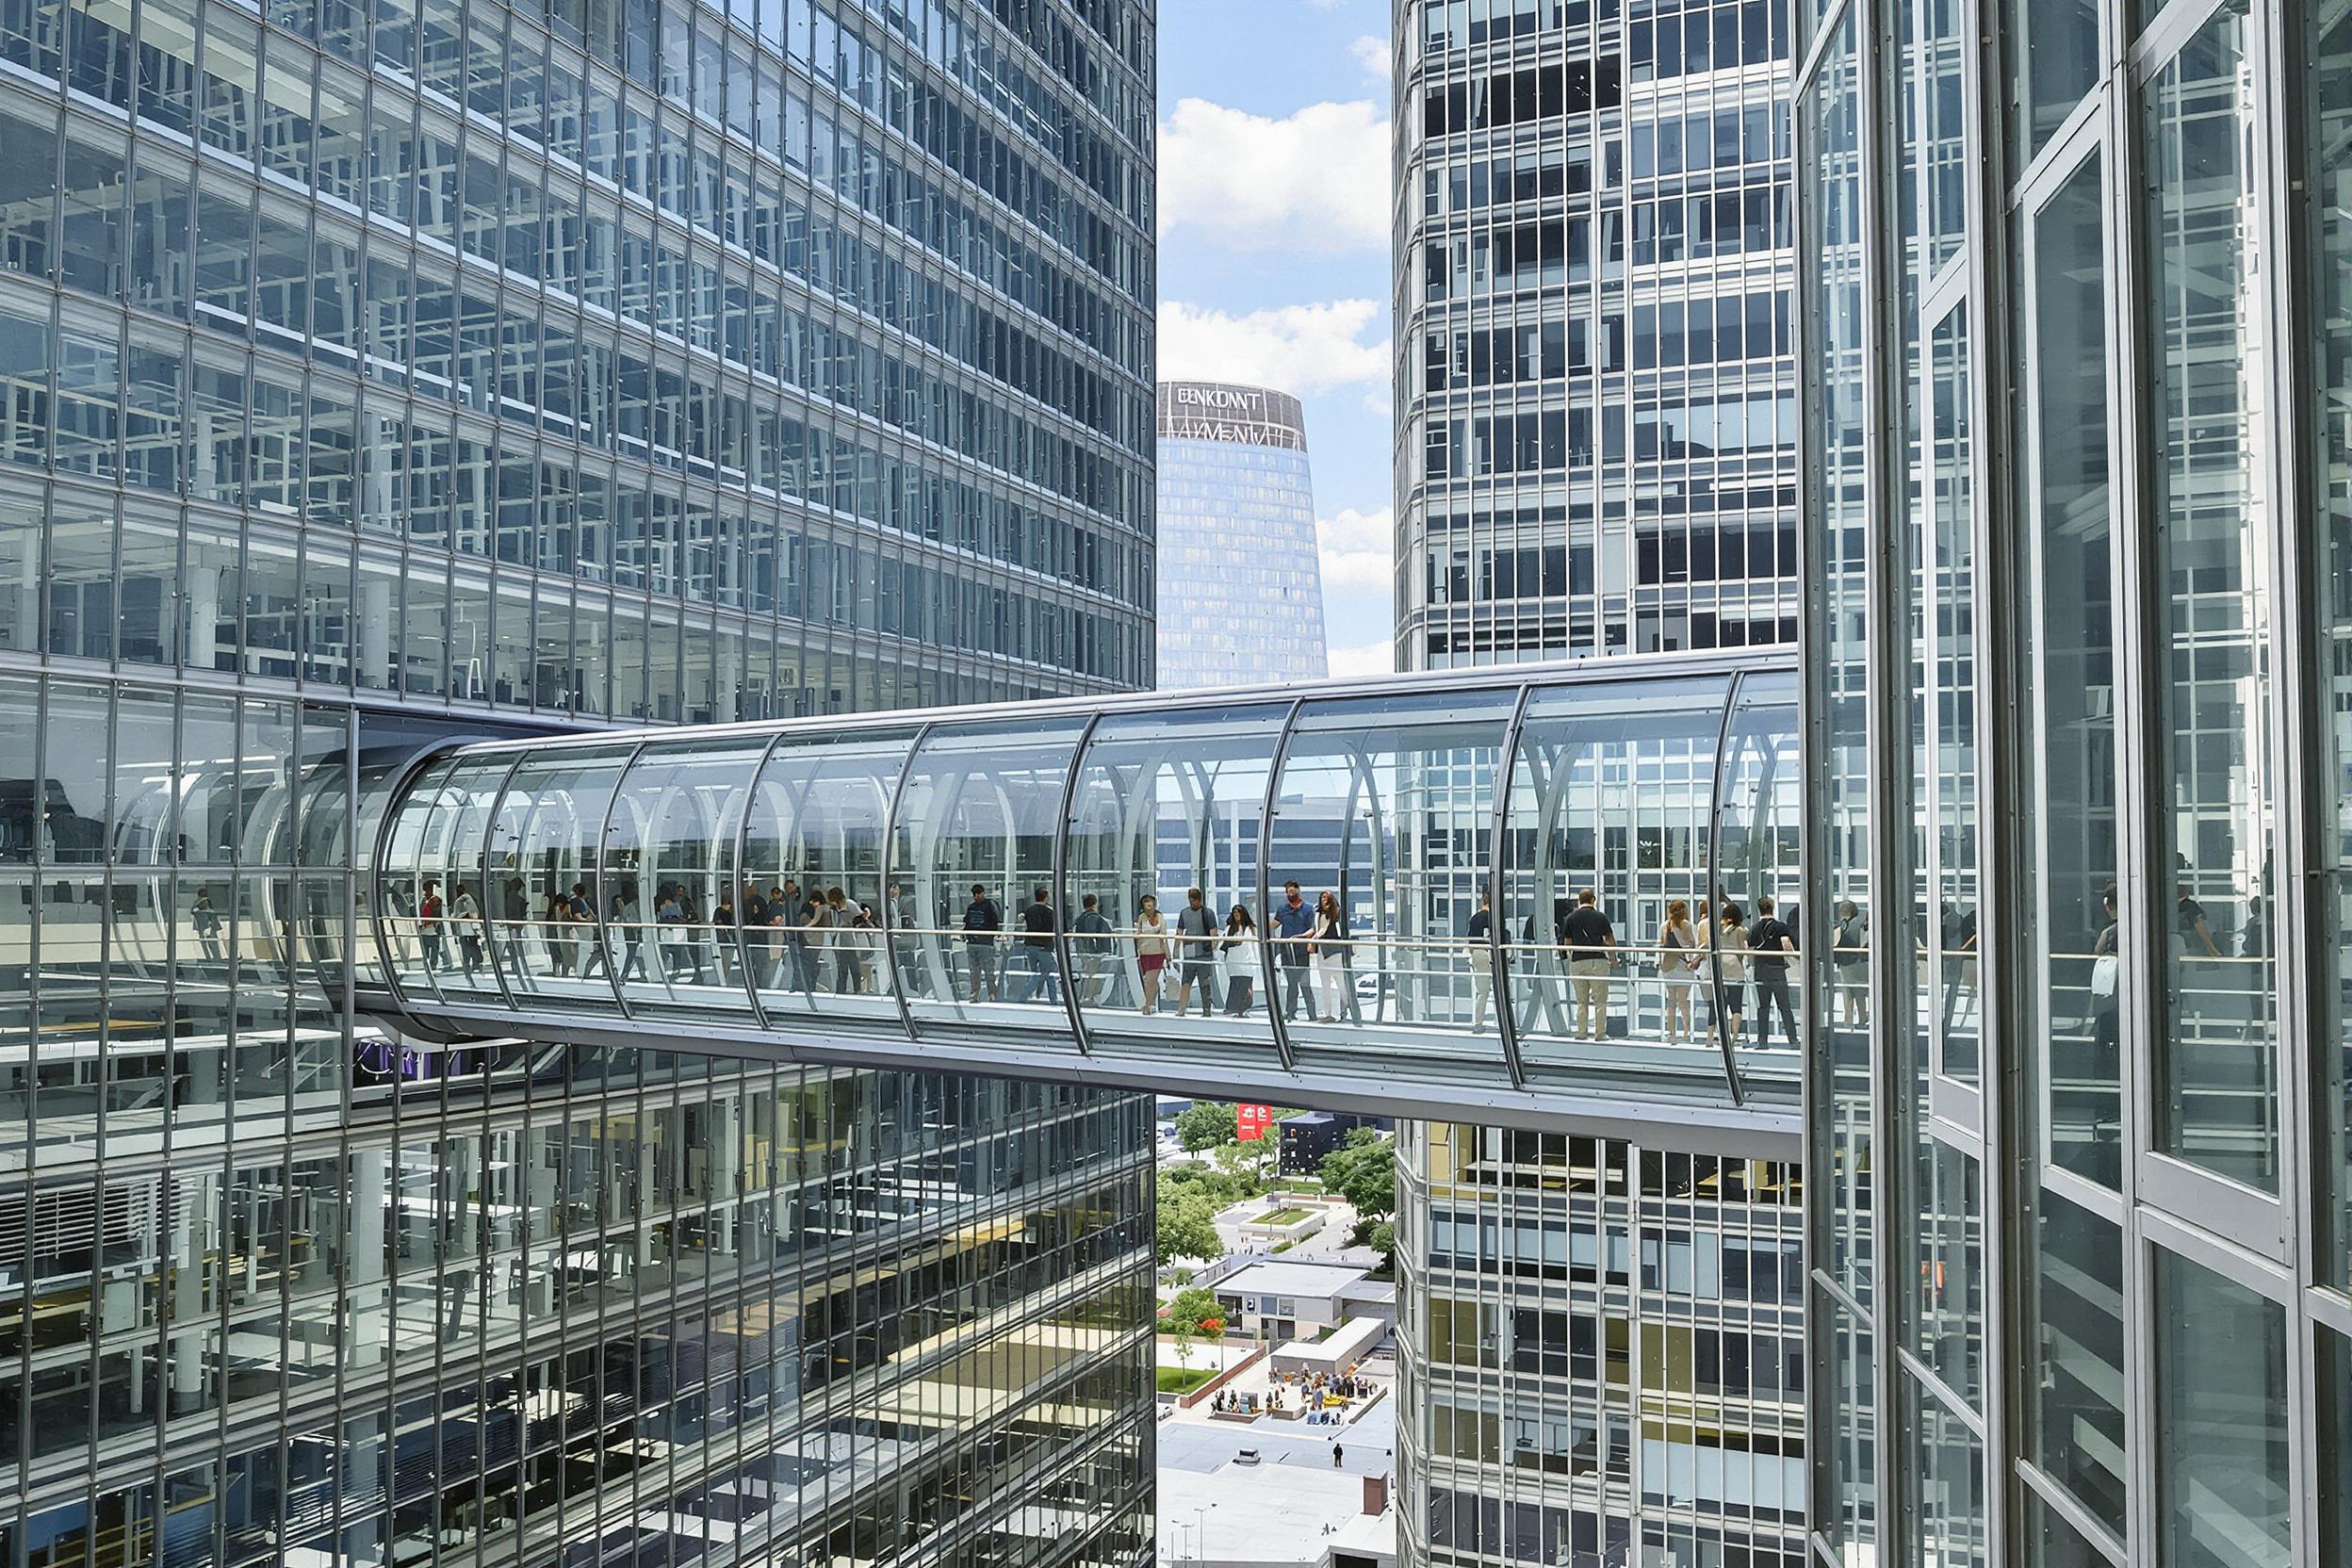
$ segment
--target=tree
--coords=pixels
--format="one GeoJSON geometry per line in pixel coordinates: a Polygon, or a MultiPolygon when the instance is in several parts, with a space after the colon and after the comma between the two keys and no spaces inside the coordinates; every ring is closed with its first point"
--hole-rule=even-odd
{"type": "Polygon", "coordinates": [[[1372,1128],[1358,1128],[1348,1133],[1343,1146],[1325,1157],[1318,1171],[1327,1191],[1340,1197],[1357,1211],[1360,1229],[1394,1216],[1396,1204],[1396,1156],[1394,1140],[1372,1128]]]}
{"type": "Polygon", "coordinates": [[[1230,1182],[1236,1199],[1259,1196],[1266,1187],[1262,1174],[1264,1157],[1256,1147],[1235,1143],[1226,1143],[1216,1147],[1210,1153],[1219,1174],[1230,1182]]]}
{"type": "Polygon", "coordinates": [[[1156,1255],[1163,1266],[1181,1258],[1208,1260],[1222,1257],[1225,1249],[1214,1224],[1214,1209],[1204,1198],[1187,1194],[1171,1199],[1164,1190],[1156,1209],[1156,1255]]]}
{"type": "Polygon", "coordinates": [[[1171,1317],[1167,1326],[1180,1367],[1187,1371],[1194,1342],[1199,1331],[1197,1325],[1176,1321],[1171,1317]]]}
{"type": "Polygon", "coordinates": [[[1219,1332],[1222,1329],[1222,1308],[1212,1291],[1204,1287],[1190,1287],[1179,1292],[1171,1301],[1167,1320],[1169,1331],[1174,1332],[1180,1327],[1192,1331],[1201,1331],[1210,1322],[1215,1322],[1219,1332]]]}
{"type": "Polygon", "coordinates": [[[1180,1145],[1188,1152],[1197,1152],[1235,1141],[1237,1133],[1237,1108],[1233,1102],[1196,1102],[1175,1116],[1175,1125],[1180,1145]]]}

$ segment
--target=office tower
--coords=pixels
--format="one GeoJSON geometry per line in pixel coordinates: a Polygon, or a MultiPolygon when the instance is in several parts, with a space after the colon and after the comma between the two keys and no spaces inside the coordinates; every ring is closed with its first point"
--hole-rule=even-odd
{"type": "Polygon", "coordinates": [[[1793,1568],[1804,1560],[1803,1283],[1800,1189],[1784,1164],[1635,1149],[1620,1141],[1409,1120],[1400,1124],[1398,1262],[1404,1396],[1398,1431],[1406,1446],[1399,1553],[1414,1562],[1597,1565],[1625,1563],[1793,1568]]]}
{"type": "MultiPolygon", "coordinates": [[[[1139,1560],[1149,1550],[1148,1112],[1140,1100],[958,1079],[753,1066],[655,1049],[438,1045],[389,1037],[351,1008],[376,953],[352,938],[378,783],[434,741],[1120,688],[1150,678],[1152,25],[1149,7],[1119,3],[551,7],[172,0],[80,12],[35,0],[0,8],[0,1562],[33,1564],[1139,1560]]],[[[542,917],[556,890],[537,862],[504,886],[448,890],[452,914],[542,917]]]]}
{"type": "Polygon", "coordinates": [[[1158,686],[1166,690],[1320,678],[1328,673],[1323,601],[1303,411],[1297,398],[1271,389],[1221,383],[1177,381],[1159,384],[1157,419],[1158,686]]]}
{"type": "Polygon", "coordinates": [[[1813,608],[1812,879],[1873,915],[1868,1029],[1821,1021],[1810,1118],[1814,1524],[1823,1563],[2331,1565],[2352,1552],[2352,1098],[2345,1042],[2348,696],[2347,393],[2352,29],[2343,7],[2264,3],[2164,7],[1822,6],[1799,99],[1809,529],[1824,590],[1813,608]],[[1981,882],[1983,919],[1946,930],[1944,904],[1970,905],[1981,882]]]}
{"type": "Polygon", "coordinates": [[[1547,0],[1454,4],[1396,0],[1396,194],[1398,667],[1441,668],[1527,660],[1794,642],[1797,623],[1795,391],[1789,339],[1788,8],[1780,0],[1633,0],[1622,8],[1547,0]]]}
{"type": "MultiPolygon", "coordinates": [[[[1410,4],[1397,4],[1398,663],[1405,670],[1794,643],[1797,625],[1795,393],[1789,337],[1789,17],[1784,5],[1410,4]]],[[[1411,1301],[1403,1365],[1428,1413],[1409,1428],[1400,1548],[1413,1562],[1794,1566],[1805,1550],[1798,1184],[1791,1163],[1431,1124],[1400,1138],[1399,1271],[1411,1301]]],[[[1572,870],[1548,890],[1507,872],[1505,907],[1559,907],[1589,884],[1623,943],[1658,943],[1674,900],[1706,920],[1708,877],[1658,850],[1699,826],[1672,740],[1627,792],[1566,783],[1552,860],[1572,870]]],[[[1621,1036],[1655,1035],[1659,1014],[1639,1012],[1648,958],[1636,957],[1609,982],[1621,1036]]],[[[1782,858],[1717,885],[1753,914],[1756,895],[1790,896],[1797,868],[1782,858]]],[[[1470,936],[1476,903],[1431,864],[1432,928],[1470,936]]],[[[1486,817],[1491,800],[1462,798],[1464,825],[1486,817]]],[[[1576,777],[1616,778],[1597,751],[1576,777]]],[[[1522,992],[1567,987],[1528,977],[1522,992]]]]}

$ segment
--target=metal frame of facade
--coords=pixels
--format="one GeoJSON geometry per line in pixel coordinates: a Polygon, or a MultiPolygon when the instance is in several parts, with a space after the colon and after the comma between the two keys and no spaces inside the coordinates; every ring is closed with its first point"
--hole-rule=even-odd
{"type": "MultiPolygon", "coordinates": [[[[2150,9],[2135,38],[2115,0],[2095,7],[2099,44],[2079,98],[2020,168],[2007,128],[2016,59],[2051,41],[2012,28],[2067,24],[2050,9],[1956,0],[1966,220],[1957,254],[1933,276],[1914,275],[1895,204],[1905,166],[1932,150],[1898,111],[1911,8],[1896,0],[1825,0],[1815,11],[1797,87],[1802,141],[1840,26],[1856,24],[1862,202],[1857,237],[1866,296],[1870,717],[1870,882],[1878,903],[1870,1030],[1874,1292],[1857,1303],[1827,1270],[1838,1217],[1821,1195],[1807,1210],[1813,1284],[1860,1311],[1877,1344],[1870,1411],[1829,1375],[1811,1380],[1814,1549],[1823,1568],[1870,1561],[2040,1562],[2036,1509],[2114,1564],[2163,1563],[2181,1520],[2228,1506],[2180,1493],[2180,1469],[2204,1462],[2165,1413],[2180,1336],[2201,1332],[2160,1295],[2170,1259],[2187,1259],[2276,1313],[2283,1345],[2284,1405],[2243,1417],[2287,1457],[2266,1479],[2282,1501],[2214,1562],[2340,1562],[2352,1454],[2321,1374],[2352,1342],[2340,1217],[2352,1177],[2328,1165],[2342,1139],[2343,1046],[2340,820],[2327,664],[2325,503],[2313,456],[2315,404],[2342,394],[2322,379],[2317,207],[2309,191],[2311,16],[2290,0],[2181,0],[2150,9]],[[2095,158],[2099,168],[2115,620],[2120,1174],[2113,1190],[2051,1164],[2032,1138],[2045,1119],[2028,1031],[2047,1010],[2022,906],[1983,927],[1981,1094],[1968,1095],[1914,1056],[1908,1037],[1911,945],[1887,939],[1909,899],[1920,802],[1912,796],[1907,596],[1922,564],[1905,552],[1920,486],[1905,454],[1901,348],[1950,308],[1965,310],[1974,579],[1966,591],[1979,683],[1972,772],[1987,911],[2037,870],[2029,809],[2045,741],[2034,725],[2033,447],[2019,412],[2034,396],[2024,236],[2041,203],[2095,158]],[[2180,1116],[2166,980],[2177,847],[2166,753],[2177,744],[2164,698],[2176,648],[2160,465],[2174,445],[2154,395],[2167,349],[2151,319],[2158,256],[2149,193],[2189,176],[2157,167],[2146,120],[2157,76],[2225,13],[2244,17],[2233,108],[2247,117],[2240,218],[2265,261],[2238,323],[2262,363],[2242,413],[2251,594],[2267,595],[2272,620],[2247,638],[2267,679],[2244,703],[2270,739],[2244,760],[2275,799],[2270,866],[2255,883],[2278,934],[2256,993],[2276,1021],[2266,1117],[2278,1141],[2273,1192],[2168,1152],[2165,1118],[2180,1116]],[[2124,1530],[2115,1538],[2032,1459],[2036,1189],[2110,1219],[2120,1235],[2124,1530]],[[1929,1105],[1936,1135],[1978,1159],[1983,1207],[1976,1322],[1984,1372],[1980,1413],[1913,1354],[1912,1250],[1914,1102],[1929,1105]],[[1906,1454],[1911,1410],[1924,1396],[1973,1435],[1979,1480],[1968,1541],[1934,1535],[1965,1502],[1906,1454]],[[1864,1540],[1837,1535],[1851,1502],[1832,1452],[1843,1441],[1874,1449],[1874,1530],[1864,1540]]],[[[1805,686],[1808,855],[1831,842],[1823,675],[1811,667],[1805,686]]],[[[1806,1074],[1808,1149],[1822,1158],[1834,1097],[1825,1067],[1806,1074]]],[[[1807,1328],[1814,1368],[1836,1365],[1838,1328],[1814,1313],[1807,1328]]],[[[1821,984],[1807,987],[1814,1062],[1828,1060],[1821,984]]],[[[1828,254],[1818,213],[1798,231],[1808,269],[1828,254]]],[[[1799,343],[1808,374],[1822,375],[1829,344],[1799,343]]],[[[1824,545],[1819,514],[1807,517],[1807,548],[1824,545]]]]}

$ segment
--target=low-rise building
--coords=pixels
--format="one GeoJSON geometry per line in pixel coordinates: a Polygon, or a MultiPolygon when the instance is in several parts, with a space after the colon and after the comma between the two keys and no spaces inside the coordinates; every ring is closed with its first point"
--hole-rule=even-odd
{"type": "MultiPolygon", "coordinates": [[[[1252,1264],[1216,1284],[1216,1295],[1226,1311],[1228,1332],[1280,1341],[1312,1335],[1352,1315],[1365,1315],[1351,1305],[1349,1292],[1367,1282],[1368,1271],[1358,1266],[1277,1260],[1252,1264]]],[[[1389,1292],[1389,1311],[1394,1315],[1394,1287],[1389,1292]]]]}

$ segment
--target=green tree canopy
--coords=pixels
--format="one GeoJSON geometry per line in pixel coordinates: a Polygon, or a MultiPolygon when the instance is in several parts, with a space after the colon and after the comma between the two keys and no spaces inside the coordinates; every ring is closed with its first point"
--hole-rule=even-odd
{"type": "Polygon", "coordinates": [[[1210,1260],[1223,1256],[1224,1248],[1214,1222],[1215,1207],[1203,1197],[1186,1193],[1172,1197],[1163,1185],[1156,1216],[1156,1257],[1162,1266],[1185,1258],[1210,1260]]]}
{"type": "Polygon", "coordinates": [[[1200,1331],[1206,1322],[1216,1321],[1221,1330],[1224,1310],[1211,1290],[1204,1287],[1191,1287],[1179,1292],[1172,1301],[1166,1323],[1171,1331],[1200,1331]]]}
{"type": "Polygon", "coordinates": [[[1197,1152],[1236,1140],[1237,1108],[1233,1102],[1197,1101],[1174,1118],[1179,1143],[1186,1152],[1197,1152]]]}
{"type": "Polygon", "coordinates": [[[1257,1151],[1262,1146],[1233,1143],[1216,1146],[1210,1156],[1219,1172],[1233,1184],[1236,1197],[1256,1197],[1265,1190],[1266,1184],[1262,1177],[1263,1158],[1257,1151]]]}
{"type": "Polygon", "coordinates": [[[1180,1165],[1161,1170],[1156,1182],[1162,1201],[1190,1197],[1206,1201],[1214,1211],[1222,1209],[1252,1194],[1247,1185],[1231,1174],[1207,1165],[1180,1165]]]}
{"type": "Polygon", "coordinates": [[[1394,1216],[1396,1203],[1396,1160],[1394,1139],[1371,1128],[1358,1128],[1348,1133],[1343,1146],[1325,1157],[1318,1170],[1327,1191],[1340,1197],[1357,1210],[1360,1221],[1370,1223],[1394,1216]]]}

